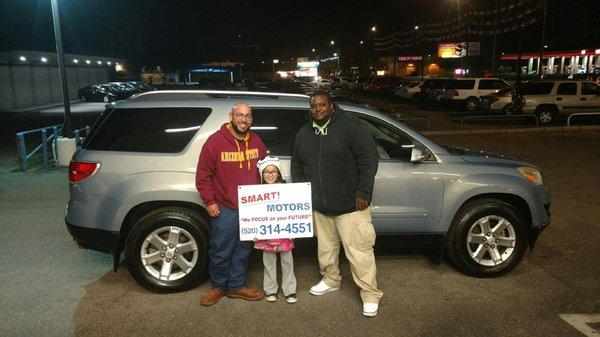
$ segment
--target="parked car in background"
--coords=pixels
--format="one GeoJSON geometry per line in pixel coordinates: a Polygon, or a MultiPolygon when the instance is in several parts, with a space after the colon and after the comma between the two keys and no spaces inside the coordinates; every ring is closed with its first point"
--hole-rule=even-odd
{"type": "Polygon", "coordinates": [[[403,99],[412,100],[417,100],[422,87],[423,82],[414,81],[404,85],[400,86],[394,91],[394,95],[395,95],[403,99]]]}
{"type": "Polygon", "coordinates": [[[350,80],[349,79],[348,77],[335,77],[333,78],[332,79],[332,83],[331,88],[334,89],[348,89],[350,80]]]}
{"type": "Polygon", "coordinates": [[[348,87],[350,89],[363,89],[365,85],[369,82],[370,78],[368,77],[359,77],[349,82],[348,87]]]}
{"type": "Polygon", "coordinates": [[[436,78],[434,79],[429,79],[424,81],[420,88],[419,100],[427,101],[425,100],[434,101],[440,101],[441,97],[445,95],[445,91],[447,87],[447,82],[452,79],[446,78],[436,78]]]}
{"type": "Polygon", "coordinates": [[[586,81],[565,80],[563,81],[538,81],[525,83],[517,89],[517,93],[522,99],[522,114],[535,114],[539,119],[542,124],[548,124],[561,114],[566,114],[580,112],[590,112],[600,110],[600,84],[590,81],[586,81]]]}
{"type": "Polygon", "coordinates": [[[112,86],[117,86],[122,90],[129,93],[129,96],[134,95],[134,94],[144,92],[142,89],[130,83],[126,82],[110,82],[109,84],[114,85],[112,86]]]}
{"type": "Polygon", "coordinates": [[[446,89],[444,93],[441,97],[442,100],[463,103],[466,110],[471,111],[477,110],[479,103],[480,97],[491,94],[499,90],[510,86],[506,81],[496,78],[459,78],[455,79],[452,79],[446,82],[446,89]]]}
{"type": "Polygon", "coordinates": [[[485,111],[495,113],[508,114],[512,114],[512,104],[513,94],[515,89],[511,86],[503,89],[498,90],[492,94],[486,95],[481,97],[479,103],[479,108],[485,111]]]}
{"type": "Polygon", "coordinates": [[[330,79],[324,78],[320,78],[311,82],[312,85],[319,90],[328,90],[332,89],[332,80],[330,79]]]}
{"type": "Polygon", "coordinates": [[[81,102],[110,102],[115,100],[120,99],[118,93],[114,89],[109,86],[101,85],[91,85],[78,90],[78,96],[81,102]]]}
{"type": "Polygon", "coordinates": [[[375,77],[369,87],[368,90],[373,92],[382,94],[391,93],[395,87],[407,81],[400,77],[381,76],[383,77],[375,77]]]}
{"type": "Polygon", "coordinates": [[[147,91],[149,91],[158,90],[152,86],[151,85],[144,82],[138,81],[128,81],[127,83],[132,85],[140,90],[144,92],[147,91]]]}
{"type": "MultiPolygon", "coordinates": [[[[122,251],[131,276],[145,288],[157,292],[175,292],[192,288],[207,278],[211,220],[196,188],[195,177],[198,155],[208,136],[228,121],[230,108],[242,99],[252,107],[253,129],[261,138],[270,154],[282,158],[282,176],[290,182],[289,162],[296,133],[308,121],[309,99],[303,95],[230,91],[153,91],[137,95],[127,100],[110,103],[93,127],[81,148],[76,151],[69,166],[69,187],[70,193],[65,220],[69,232],[79,246],[110,253],[117,269],[122,251]]],[[[495,277],[508,273],[518,265],[528,248],[532,248],[539,234],[550,222],[550,195],[540,170],[531,164],[488,153],[440,145],[387,115],[361,105],[338,102],[340,107],[368,129],[377,147],[379,162],[371,204],[373,224],[377,235],[407,236],[412,243],[425,239],[436,248],[435,255],[441,257],[445,253],[462,272],[479,277],[495,277]]]]}

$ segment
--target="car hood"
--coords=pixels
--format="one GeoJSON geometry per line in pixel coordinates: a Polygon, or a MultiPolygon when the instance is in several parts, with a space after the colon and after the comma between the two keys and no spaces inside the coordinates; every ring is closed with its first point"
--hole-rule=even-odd
{"type": "Polygon", "coordinates": [[[491,164],[499,164],[509,166],[526,166],[535,168],[539,170],[538,168],[531,164],[517,159],[513,157],[503,155],[484,151],[480,150],[475,150],[457,147],[449,146],[444,146],[451,154],[456,156],[460,156],[464,161],[472,163],[491,164]]]}

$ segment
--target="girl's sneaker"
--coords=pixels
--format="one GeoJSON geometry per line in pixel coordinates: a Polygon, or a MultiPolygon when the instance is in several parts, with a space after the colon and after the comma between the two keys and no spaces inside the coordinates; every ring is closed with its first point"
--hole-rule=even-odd
{"type": "Polygon", "coordinates": [[[286,297],[286,302],[292,304],[297,302],[297,298],[295,293],[293,293],[287,296],[286,297]]]}
{"type": "Polygon", "coordinates": [[[277,301],[277,294],[269,294],[267,295],[266,296],[266,301],[270,302],[274,302],[277,301]]]}

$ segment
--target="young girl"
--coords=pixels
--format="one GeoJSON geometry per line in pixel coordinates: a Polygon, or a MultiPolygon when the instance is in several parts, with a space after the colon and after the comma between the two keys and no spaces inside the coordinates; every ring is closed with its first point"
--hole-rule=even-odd
{"type": "MultiPolygon", "coordinates": [[[[254,247],[263,251],[264,276],[263,283],[263,288],[265,292],[267,301],[272,302],[277,300],[278,285],[277,280],[277,252],[280,256],[282,272],[282,289],[283,293],[286,298],[287,303],[294,303],[297,301],[296,294],[296,279],[294,274],[292,250],[295,242],[291,239],[269,239],[256,241],[254,247]]],[[[280,162],[277,157],[268,156],[257,163],[261,180],[261,183],[273,184],[274,183],[285,183],[280,172],[280,162]]]]}

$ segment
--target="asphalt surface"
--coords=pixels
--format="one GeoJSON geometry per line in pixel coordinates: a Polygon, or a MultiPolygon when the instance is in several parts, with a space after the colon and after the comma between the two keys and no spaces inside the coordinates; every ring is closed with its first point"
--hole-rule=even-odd
{"type": "MultiPolygon", "coordinates": [[[[439,266],[431,262],[426,249],[407,249],[399,247],[394,238],[381,239],[376,247],[379,286],[384,292],[378,317],[363,318],[358,290],[352,280],[347,262],[342,258],[341,266],[343,279],[342,291],[318,297],[309,294],[308,289],[320,279],[313,244],[307,239],[295,252],[295,264],[298,283],[298,303],[291,305],[281,300],[275,303],[223,299],[208,309],[199,305],[199,297],[211,287],[207,282],[188,292],[164,295],[150,293],[136,284],[123,263],[115,274],[112,270],[112,259],[109,255],[76,248],[64,226],[64,213],[68,195],[65,169],[15,171],[14,131],[60,122],[60,116],[32,114],[13,118],[5,116],[0,125],[2,136],[0,146],[0,277],[0,336],[133,336],[150,335],[205,336],[272,335],[437,336],[584,336],[561,318],[560,314],[598,315],[600,311],[600,257],[598,223],[600,216],[600,175],[597,168],[600,164],[600,132],[465,135],[431,137],[440,143],[506,154],[532,163],[542,168],[552,196],[552,224],[540,237],[534,250],[526,254],[521,264],[507,276],[491,279],[478,279],[463,275],[445,259],[439,266]]],[[[251,285],[261,287],[262,267],[258,254],[253,254],[249,271],[251,285]]],[[[94,122],[95,114],[83,114],[75,117],[74,124],[78,127],[94,122]]],[[[597,323],[587,326],[599,328],[597,323]]]]}

